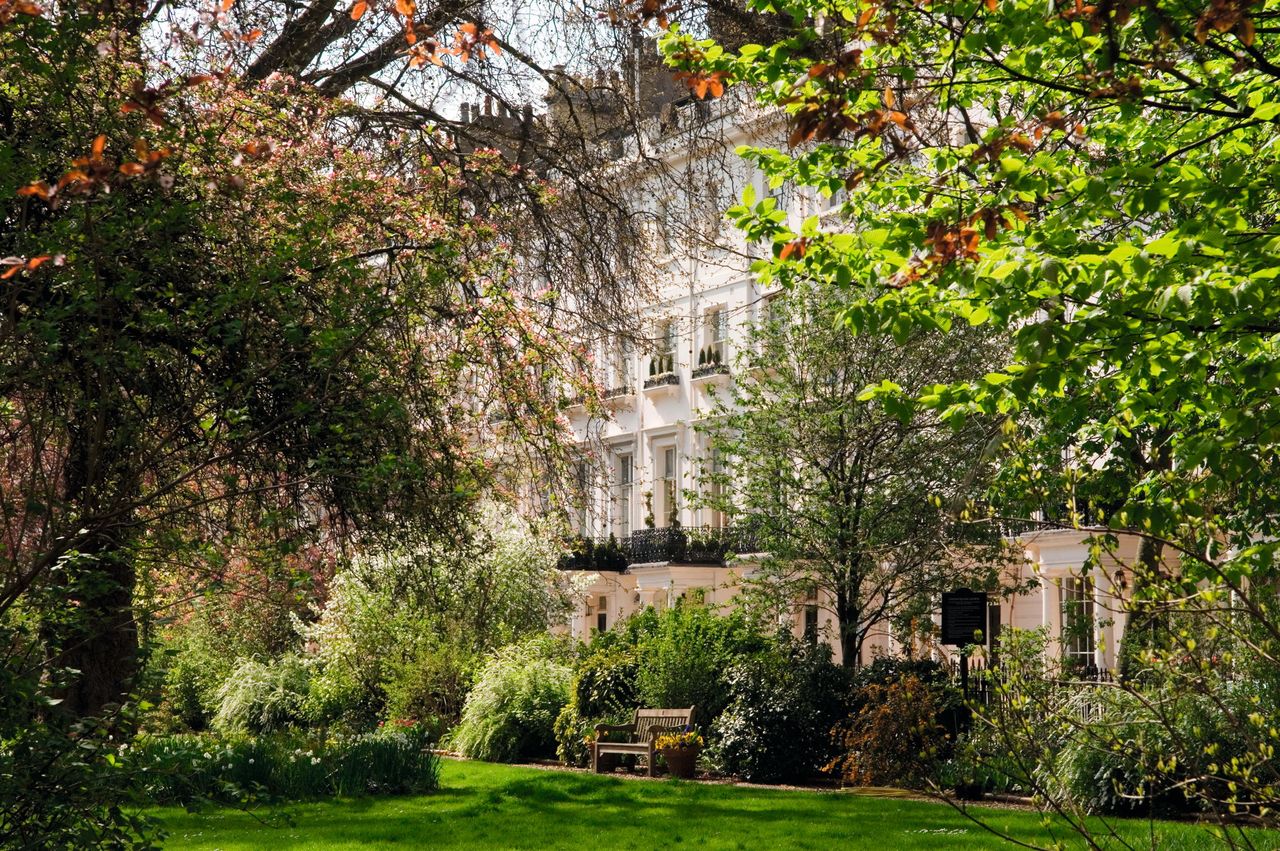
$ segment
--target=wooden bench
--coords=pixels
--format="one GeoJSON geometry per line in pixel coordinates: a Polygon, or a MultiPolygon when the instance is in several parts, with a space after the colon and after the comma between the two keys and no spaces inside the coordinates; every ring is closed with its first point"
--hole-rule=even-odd
{"type": "Polygon", "coordinates": [[[596,739],[591,746],[592,771],[598,774],[601,770],[601,755],[634,755],[646,757],[648,777],[654,776],[655,762],[655,747],[658,736],[668,732],[678,732],[692,724],[695,707],[686,708],[654,709],[637,709],[630,724],[619,725],[595,724],[596,739]],[[610,734],[626,734],[626,741],[605,741],[603,737],[610,734]]]}

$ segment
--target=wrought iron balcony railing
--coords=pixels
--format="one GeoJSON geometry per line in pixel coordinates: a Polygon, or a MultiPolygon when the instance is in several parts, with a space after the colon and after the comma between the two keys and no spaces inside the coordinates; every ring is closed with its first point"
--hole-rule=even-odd
{"type": "Polygon", "coordinates": [[[731,527],[667,527],[638,530],[620,540],[611,536],[605,539],[579,538],[572,552],[561,558],[559,568],[569,570],[606,570],[617,571],[634,564],[673,563],[722,566],[730,555],[757,551],[754,539],[747,529],[731,527]]]}

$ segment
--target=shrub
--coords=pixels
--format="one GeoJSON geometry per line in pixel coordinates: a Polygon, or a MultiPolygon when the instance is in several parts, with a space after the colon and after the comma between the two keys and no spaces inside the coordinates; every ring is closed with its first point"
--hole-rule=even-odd
{"type": "Polygon", "coordinates": [[[303,710],[309,687],[309,674],[302,661],[296,656],[288,655],[268,664],[252,659],[243,661],[219,687],[215,695],[218,706],[212,725],[219,731],[261,733],[276,731],[301,724],[305,719],[303,710]]]}
{"type": "Polygon", "coordinates": [[[576,666],[573,680],[571,700],[557,717],[555,725],[558,758],[568,764],[584,765],[590,757],[585,741],[597,723],[622,723],[629,720],[636,705],[636,681],[638,668],[634,648],[608,645],[602,642],[602,646],[584,657],[576,666]]]}
{"type": "Polygon", "coordinates": [[[1120,689],[1094,689],[1101,710],[1094,723],[1100,726],[1097,735],[1082,725],[1074,730],[1052,761],[1052,772],[1060,793],[1085,810],[1094,813],[1127,814],[1152,809],[1166,814],[1185,807],[1185,797],[1179,793],[1174,797],[1165,792],[1172,779],[1162,765],[1171,751],[1170,735],[1163,726],[1155,723],[1140,699],[1120,689]]]}
{"type": "Polygon", "coordinates": [[[565,645],[547,636],[539,636],[498,650],[485,663],[465,704],[461,721],[450,736],[451,745],[466,756],[490,761],[509,762],[523,758],[552,756],[555,751],[555,721],[569,700],[572,674],[565,645]]]}
{"type": "Polygon", "coordinates": [[[135,704],[126,704],[100,719],[72,720],[56,710],[60,671],[43,672],[39,662],[41,648],[25,630],[14,629],[0,617],[0,847],[23,849],[70,848],[153,848],[161,835],[153,823],[127,806],[132,773],[118,756],[121,733],[135,724],[135,704]]]}
{"type": "Polygon", "coordinates": [[[703,608],[682,603],[656,617],[651,631],[638,639],[637,651],[636,697],[640,705],[651,707],[697,707],[696,722],[702,726],[710,725],[724,709],[729,699],[726,678],[734,664],[767,648],[769,643],[739,615],[719,616],[703,608]]]}
{"type": "Polygon", "coordinates": [[[429,792],[438,787],[439,759],[430,749],[430,730],[412,725],[323,741],[285,734],[260,737],[237,736],[221,737],[190,735],[143,737],[135,743],[130,756],[131,765],[141,770],[139,794],[151,803],[188,805],[201,802],[246,803],[262,798],[272,801],[306,800],[330,797],[429,792]]]}
{"type": "Polygon", "coordinates": [[[830,649],[824,645],[794,644],[788,641],[771,653],[751,658],[734,666],[727,677],[728,706],[714,723],[712,761],[722,770],[754,782],[773,782],[809,779],[835,757],[831,730],[848,712],[849,673],[832,663],[830,649]]]}
{"type": "Polygon", "coordinates": [[[455,642],[429,642],[423,641],[410,658],[393,666],[385,683],[387,719],[411,719],[444,727],[454,726],[460,718],[472,682],[477,661],[475,653],[455,642]]]}
{"type": "Polygon", "coordinates": [[[949,746],[948,735],[938,720],[939,708],[938,691],[914,674],[908,674],[887,685],[873,683],[861,689],[857,697],[861,708],[842,725],[839,734],[842,753],[830,766],[846,782],[857,785],[892,785],[916,788],[923,786],[948,754],[949,746]]]}
{"type": "Polygon", "coordinates": [[[953,791],[961,799],[979,799],[987,793],[1031,794],[1035,787],[1033,779],[1037,766],[1034,760],[1027,760],[1025,754],[1011,753],[1007,746],[999,741],[987,725],[979,725],[959,737],[955,744],[951,758],[939,767],[934,778],[939,788],[953,791]]]}

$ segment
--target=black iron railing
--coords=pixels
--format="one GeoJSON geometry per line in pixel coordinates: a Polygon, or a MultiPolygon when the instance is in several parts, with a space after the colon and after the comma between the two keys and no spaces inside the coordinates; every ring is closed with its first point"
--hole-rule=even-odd
{"type": "Polygon", "coordinates": [[[728,375],[730,372],[728,365],[717,362],[700,365],[694,369],[690,377],[695,380],[715,375],[728,375]]]}
{"type": "Polygon", "coordinates": [[[663,386],[672,386],[679,385],[679,375],[669,371],[657,374],[647,379],[644,383],[644,389],[651,389],[663,386]]]}
{"type": "Polygon", "coordinates": [[[754,536],[745,528],[727,527],[668,527],[638,530],[621,539],[611,537],[603,539],[579,538],[570,553],[561,558],[559,567],[568,570],[621,570],[634,564],[665,563],[669,562],[703,565],[723,565],[730,555],[757,552],[754,536]]]}

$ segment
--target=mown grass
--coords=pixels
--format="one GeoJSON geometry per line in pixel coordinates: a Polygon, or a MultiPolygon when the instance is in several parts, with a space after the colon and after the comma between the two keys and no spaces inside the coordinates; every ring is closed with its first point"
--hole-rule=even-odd
{"type": "MultiPolygon", "coordinates": [[[[435,849],[572,848],[648,849],[677,846],[734,849],[915,849],[1012,847],[945,805],[892,797],[744,788],[675,781],[647,782],[521,767],[447,760],[442,767],[440,792],[418,797],[352,799],[290,806],[277,812],[288,816],[292,824],[259,820],[262,816],[224,809],[192,814],[175,809],[154,810],[169,833],[166,847],[200,849],[349,849],[418,847],[435,849]]],[[[1201,827],[1185,824],[1121,821],[1122,834],[1139,847],[1175,850],[1213,848],[1219,844],[1201,827]]],[[[1060,823],[1043,823],[1040,815],[1016,810],[983,809],[980,817],[994,827],[1041,846],[1060,841],[1073,848],[1083,844],[1060,823]]],[[[1280,834],[1254,833],[1261,847],[1280,848],[1280,834]]]]}

